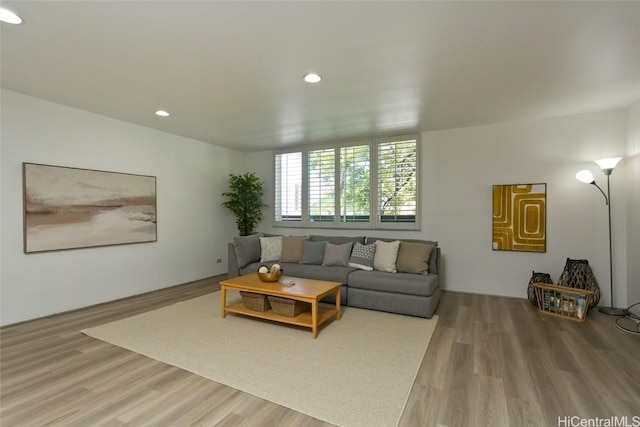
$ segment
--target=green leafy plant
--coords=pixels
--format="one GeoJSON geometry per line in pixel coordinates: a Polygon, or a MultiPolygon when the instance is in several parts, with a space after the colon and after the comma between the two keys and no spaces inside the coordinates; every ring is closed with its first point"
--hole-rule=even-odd
{"type": "Polygon", "coordinates": [[[236,175],[230,174],[229,185],[230,191],[221,194],[228,199],[221,204],[230,210],[236,217],[236,224],[238,229],[239,235],[244,236],[254,234],[256,225],[262,220],[262,209],[267,206],[262,201],[264,181],[259,178],[251,171],[242,175],[236,175]]]}

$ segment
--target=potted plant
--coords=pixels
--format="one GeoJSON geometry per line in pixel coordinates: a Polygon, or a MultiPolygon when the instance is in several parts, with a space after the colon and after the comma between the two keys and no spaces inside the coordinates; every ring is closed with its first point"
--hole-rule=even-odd
{"type": "Polygon", "coordinates": [[[230,210],[236,217],[236,222],[238,230],[240,236],[247,236],[255,233],[255,228],[262,218],[262,208],[266,206],[262,202],[263,190],[264,182],[252,172],[248,172],[242,175],[236,175],[230,174],[229,185],[230,191],[221,194],[228,199],[222,205],[230,210]]]}

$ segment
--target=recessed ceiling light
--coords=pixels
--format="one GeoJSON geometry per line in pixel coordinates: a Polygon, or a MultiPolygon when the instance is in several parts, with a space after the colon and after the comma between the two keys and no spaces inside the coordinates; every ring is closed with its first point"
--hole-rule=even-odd
{"type": "Polygon", "coordinates": [[[21,24],[22,20],[19,16],[12,12],[6,9],[2,8],[0,8],[0,21],[11,24],[21,24]]]}
{"type": "Polygon", "coordinates": [[[161,110],[159,110],[154,113],[158,116],[164,117],[168,117],[170,115],[167,111],[161,110]]]}
{"type": "Polygon", "coordinates": [[[311,73],[304,76],[304,81],[310,83],[316,83],[321,81],[322,77],[320,75],[313,73],[311,73]]]}

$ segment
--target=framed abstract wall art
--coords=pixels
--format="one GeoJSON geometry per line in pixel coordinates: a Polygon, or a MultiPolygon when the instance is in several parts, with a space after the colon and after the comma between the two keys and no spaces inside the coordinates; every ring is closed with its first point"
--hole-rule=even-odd
{"type": "Polygon", "coordinates": [[[23,163],[23,207],[24,229],[24,253],[31,253],[134,243],[153,242],[157,240],[156,219],[156,177],[31,163],[23,163]]]}
{"type": "Polygon", "coordinates": [[[493,212],[492,245],[493,250],[536,252],[546,252],[546,183],[530,184],[493,185],[493,212]]]}

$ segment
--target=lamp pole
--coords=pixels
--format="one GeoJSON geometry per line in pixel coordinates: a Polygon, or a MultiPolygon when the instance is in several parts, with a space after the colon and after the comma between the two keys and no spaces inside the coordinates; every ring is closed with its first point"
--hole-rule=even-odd
{"type": "MultiPolygon", "coordinates": [[[[611,209],[610,182],[610,176],[614,168],[603,169],[603,171],[607,177],[607,191],[606,202],[608,209],[608,222],[609,244],[609,253],[610,275],[610,290],[611,304],[607,307],[599,307],[599,311],[605,314],[617,316],[624,316],[626,313],[624,309],[614,307],[613,278],[613,268],[612,245],[612,232],[611,209]]],[[[594,180],[593,184],[597,186],[594,180]]]]}

